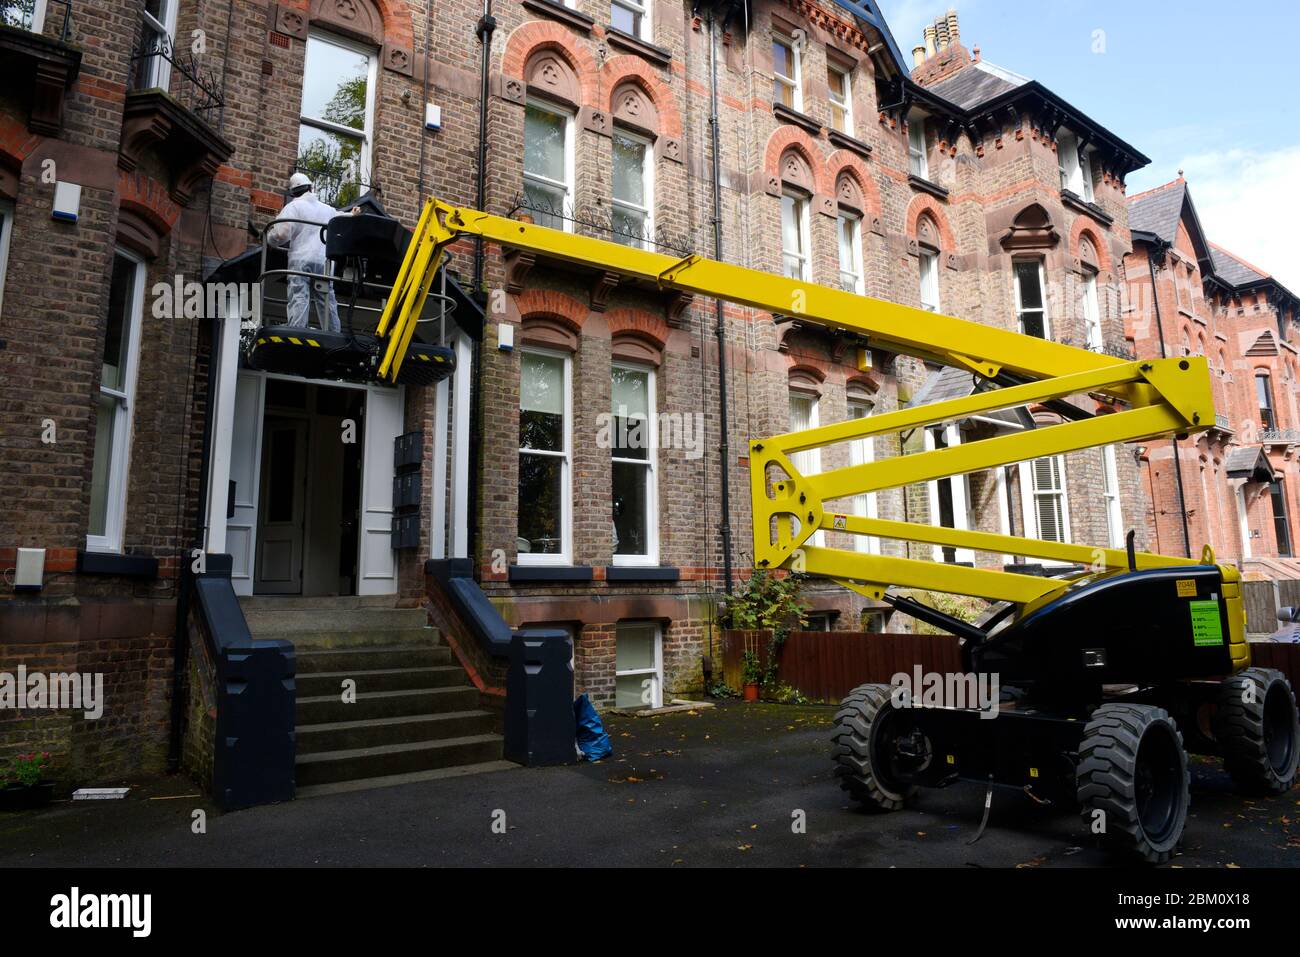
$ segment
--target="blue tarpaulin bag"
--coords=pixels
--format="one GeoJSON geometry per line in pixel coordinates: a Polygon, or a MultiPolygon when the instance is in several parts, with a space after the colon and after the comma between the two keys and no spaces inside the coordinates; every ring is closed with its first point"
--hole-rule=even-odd
{"type": "Polygon", "coordinates": [[[577,730],[577,743],[587,760],[595,762],[612,755],[612,746],[608,735],[603,728],[603,723],[587,695],[583,694],[576,700],[574,705],[577,730]]]}

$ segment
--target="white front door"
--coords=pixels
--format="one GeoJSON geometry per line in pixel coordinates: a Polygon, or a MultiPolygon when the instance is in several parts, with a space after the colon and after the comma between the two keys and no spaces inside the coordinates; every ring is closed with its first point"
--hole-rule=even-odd
{"type": "Polygon", "coordinates": [[[258,517],[257,565],[255,591],[264,594],[301,594],[304,562],[303,553],[307,493],[306,489],[309,419],[269,416],[264,425],[262,484],[258,517]]]}
{"type": "Polygon", "coordinates": [[[358,566],[358,594],[395,594],[397,589],[397,553],[392,549],[391,530],[393,514],[392,488],[394,475],[394,441],[403,430],[403,394],[401,388],[367,386],[366,391],[363,468],[358,566]]]}

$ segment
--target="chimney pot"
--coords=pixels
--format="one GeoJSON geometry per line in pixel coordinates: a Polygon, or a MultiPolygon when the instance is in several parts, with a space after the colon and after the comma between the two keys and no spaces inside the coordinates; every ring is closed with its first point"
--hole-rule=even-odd
{"type": "Polygon", "coordinates": [[[923,64],[926,58],[926,48],[922,45],[917,45],[913,50],[914,67],[918,67],[923,64]]]}
{"type": "Polygon", "coordinates": [[[934,25],[932,24],[925,27],[924,36],[927,57],[935,55],[936,51],[936,33],[934,25]]]}

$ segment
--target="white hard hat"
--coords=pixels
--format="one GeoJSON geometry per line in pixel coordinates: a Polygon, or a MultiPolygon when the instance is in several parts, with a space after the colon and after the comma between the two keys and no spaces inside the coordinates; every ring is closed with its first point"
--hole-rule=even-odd
{"type": "Polygon", "coordinates": [[[295,192],[304,187],[311,188],[312,184],[311,180],[304,172],[296,172],[290,177],[289,184],[288,183],[290,192],[295,192]]]}

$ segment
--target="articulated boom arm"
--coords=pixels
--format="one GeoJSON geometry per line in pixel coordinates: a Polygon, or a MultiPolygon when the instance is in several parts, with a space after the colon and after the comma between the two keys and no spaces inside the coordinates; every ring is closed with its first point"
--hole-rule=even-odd
{"type": "MultiPolygon", "coordinates": [[[[809,545],[818,529],[1081,564],[1096,570],[1129,567],[1125,552],[839,514],[830,503],[862,494],[1098,446],[1201,431],[1215,422],[1208,362],[1202,357],[1127,361],[1026,335],[695,256],[671,256],[428,200],[376,333],[386,345],[379,375],[394,381],[445,248],[455,240],[475,237],[559,260],[592,266],[661,288],[723,300],[863,337],[871,346],[965,369],[984,381],[1005,385],[966,397],[750,442],[755,564],[763,568],[792,567],[832,579],[876,599],[890,586],[914,587],[1016,602],[1032,602],[1060,591],[1062,581],[809,545]],[[939,450],[903,456],[807,476],[801,474],[790,457],[799,452],[1077,395],[1092,394],[1119,401],[1118,411],[939,450]]],[[[1135,556],[1138,568],[1202,563],[1142,553],[1135,556]]]]}

